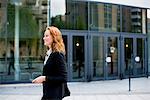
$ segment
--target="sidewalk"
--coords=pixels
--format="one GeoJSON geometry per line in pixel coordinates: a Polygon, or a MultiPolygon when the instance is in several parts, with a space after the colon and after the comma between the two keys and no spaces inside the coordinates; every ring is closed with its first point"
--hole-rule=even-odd
{"type": "MultiPolygon", "coordinates": [[[[149,100],[150,98],[150,78],[133,78],[135,79],[131,79],[131,90],[129,93],[129,83],[128,79],[120,80],[108,80],[102,81],[84,82],[69,82],[68,85],[70,89],[71,93],[71,96],[69,97],[64,98],[63,100],[149,100]]],[[[40,100],[40,99],[42,95],[42,85],[38,84],[11,84],[7,85],[0,85],[0,100],[40,100]]]]}

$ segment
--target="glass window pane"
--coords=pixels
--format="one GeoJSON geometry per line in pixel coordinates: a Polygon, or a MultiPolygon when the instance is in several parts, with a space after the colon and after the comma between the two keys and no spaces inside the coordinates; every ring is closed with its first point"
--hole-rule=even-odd
{"type": "Polygon", "coordinates": [[[127,7],[123,6],[122,9],[122,16],[123,14],[122,19],[122,31],[124,32],[137,33],[141,33],[145,34],[146,32],[146,15],[147,17],[146,13],[146,9],[137,8],[133,7],[127,7]]]}
{"type": "Polygon", "coordinates": [[[104,60],[103,62],[104,58],[104,52],[103,54],[104,45],[104,37],[98,36],[94,36],[93,39],[93,77],[103,77],[104,75],[104,66],[103,68],[104,64],[104,60]]]}
{"type": "Polygon", "coordinates": [[[138,38],[137,41],[137,45],[136,43],[137,47],[137,52],[136,57],[139,57],[139,61],[136,62],[135,70],[135,74],[144,74],[145,71],[144,64],[145,59],[144,61],[145,57],[144,59],[145,55],[144,57],[145,51],[144,53],[145,47],[144,39],[142,39],[138,38]]]}
{"type": "Polygon", "coordinates": [[[85,60],[84,55],[85,57],[84,52],[84,37],[82,36],[73,36],[73,49],[72,47],[73,53],[73,78],[76,79],[80,78],[84,78],[84,70],[85,66],[84,68],[85,64],[85,60]]]}
{"type": "Polygon", "coordinates": [[[120,24],[120,19],[119,14],[120,16],[120,10],[119,6],[110,4],[98,3],[97,3],[93,2],[95,3],[90,3],[90,28],[91,30],[104,31],[110,31],[117,32],[121,30],[119,28],[120,24]]]}
{"type": "MultiPolygon", "coordinates": [[[[19,3],[16,6],[12,0],[2,0],[0,1],[2,9],[0,9],[0,17],[2,20],[2,24],[0,28],[0,46],[4,48],[0,50],[1,54],[0,57],[2,61],[0,63],[0,67],[5,67],[1,69],[5,72],[5,76],[4,76],[2,81],[15,81],[15,71],[13,67],[14,63],[10,62],[12,61],[11,55],[15,55],[15,53],[18,53],[15,47],[16,43],[19,44],[19,58],[18,63],[19,61],[19,66],[17,70],[19,70],[19,80],[22,81],[29,81],[29,80],[34,78],[39,75],[41,75],[41,72],[43,64],[41,58],[40,60],[42,54],[44,50],[40,48],[43,48],[43,44],[42,39],[43,30],[45,27],[45,20],[48,19],[44,16],[48,15],[44,13],[44,9],[39,9],[36,5],[36,0],[27,0],[19,3]],[[15,38],[15,37],[18,33],[19,37],[20,38],[15,38]],[[1,64],[5,64],[5,66],[1,66],[1,64]],[[41,14],[42,16],[39,15],[41,14]]],[[[38,6],[45,6],[45,2],[41,1],[37,3],[38,6]]]]}
{"type": "Polygon", "coordinates": [[[111,62],[107,63],[107,68],[108,76],[112,76],[110,77],[115,76],[119,75],[118,74],[118,38],[116,37],[108,37],[107,42],[107,57],[110,57],[111,58],[111,62]]]}
{"type": "Polygon", "coordinates": [[[66,0],[51,0],[52,5],[51,10],[51,25],[54,25],[58,27],[58,28],[65,29],[74,29],[83,30],[87,30],[87,26],[88,24],[87,19],[88,21],[87,12],[87,2],[77,2],[66,0]]]}

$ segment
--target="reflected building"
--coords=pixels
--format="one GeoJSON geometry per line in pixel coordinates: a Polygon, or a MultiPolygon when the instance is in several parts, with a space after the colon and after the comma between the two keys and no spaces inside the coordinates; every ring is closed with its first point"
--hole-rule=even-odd
{"type": "Polygon", "coordinates": [[[89,6],[87,2],[70,2],[68,1],[66,8],[66,24],[68,24],[70,25],[67,26],[74,26],[70,28],[72,29],[87,30],[88,28],[88,26],[90,30],[102,31],[115,32],[122,32],[141,33],[146,33],[146,13],[147,15],[146,9],[139,8],[133,7],[124,6],[116,5],[101,3],[90,2],[89,6]],[[88,16],[89,17],[89,27],[88,25],[88,16]],[[68,23],[72,23],[74,25],[71,25],[68,23]],[[88,10],[88,5],[89,7],[89,13],[88,10]],[[98,20],[95,20],[96,19],[98,20]]]}
{"type": "Polygon", "coordinates": [[[87,24],[88,20],[88,16],[87,9],[88,11],[87,4],[86,2],[74,2],[67,0],[66,3],[66,15],[65,13],[66,19],[66,29],[72,29],[83,30],[87,30],[88,28],[88,22],[87,24]]]}
{"type": "MultiPolygon", "coordinates": [[[[6,28],[8,23],[7,22],[7,7],[6,9],[7,5],[7,1],[6,3],[4,0],[1,0],[0,3],[0,42],[1,48],[5,48],[5,44],[4,40],[6,39],[6,28]]],[[[1,49],[0,52],[1,52],[0,55],[1,56],[5,55],[5,49],[1,49]]]]}
{"type": "MultiPolygon", "coordinates": [[[[35,68],[32,66],[42,66],[42,62],[40,59],[40,57],[44,49],[42,49],[43,47],[43,41],[41,37],[43,36],[43,32],[47,24],[47,1],[45,0],[22,0],[21,5],[20,7],[19,5],[19,19],[18,19],[20,23],[19,24],[19,53],[20,57],[19,58],[19,62],[20,66],[19,66],[21,70],[20,75],[20,80],[26,81],[31,79],[31,77],[34,77],[41,74],[42,67],[35,68]],[[35,73],[30,73],[30,72],[34,72],[35,73]]],[[[13,48],[14,51],[15,33],[15,6],[12,1],[1,0],[1,10],[0,8],[1,16],[1,21],[2,21],[0,26],[2,27],[0,33],[0,46],[1,44],[0,56],[1,60],[0,61],[0,71],[2,75],[1,81],[8,82],[6,81],[10,82],[15,80],[14,74],[15,72],[12,68],[11,70],[11,74],[9,75],[7,75],[8,67],[9,62],[10,52],[13,48]]]]}
{"type": "Polygon", "coordinates": [[[148,18],[148,33],[150,33],[150,18],[148,18]]]}

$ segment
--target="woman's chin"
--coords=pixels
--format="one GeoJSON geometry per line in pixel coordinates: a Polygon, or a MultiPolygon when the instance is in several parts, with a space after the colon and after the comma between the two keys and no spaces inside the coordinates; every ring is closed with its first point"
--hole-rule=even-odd
{"type": "Polygon", "coordinates": [[[44,43],[45,46],[48,46],[46,45],[48,44],[44,43]]]}

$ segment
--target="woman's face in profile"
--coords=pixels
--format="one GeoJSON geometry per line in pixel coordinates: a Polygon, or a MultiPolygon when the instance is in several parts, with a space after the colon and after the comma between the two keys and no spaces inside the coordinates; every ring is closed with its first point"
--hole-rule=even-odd
{"type": "Polygon", "coordinates": [[[50,47],[53,41],[52,37],[49,30],[46,30],[44,34],[43,41],[44,39],[44,45],[49,47],[49,45],[50,47]]]}

